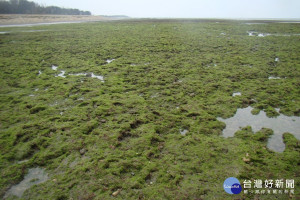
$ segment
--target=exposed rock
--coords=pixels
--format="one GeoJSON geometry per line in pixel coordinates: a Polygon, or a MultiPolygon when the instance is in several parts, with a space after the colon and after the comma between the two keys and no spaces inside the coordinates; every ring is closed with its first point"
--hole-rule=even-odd
{"type": "Polygon", "coordinates": [[[111,194],[113,195],[111,196],[117,196],[121,191],[121,189],[119,189],[111,194]]]}
{"type": "Polygon", "coordinates": [[[86,153],[86,148],[85,150],[84,148],[80,150],[80,154],[83,155],[86,153]]]}

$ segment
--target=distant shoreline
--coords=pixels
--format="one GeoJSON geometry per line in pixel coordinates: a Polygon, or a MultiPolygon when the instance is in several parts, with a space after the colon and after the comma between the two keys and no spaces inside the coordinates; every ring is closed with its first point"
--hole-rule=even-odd
{"type": "Polygon", "coordinates": [[[246,19],[222,18],[218,19],[210,18],[130,18],[126,16],[119,15],[113,16],[104,16],[98,15],[100,16],[88,15],[45,15],[31,14],[27,15],[23,14],[0,14],[0,27],[10,27],[27,26],[46,25],[67,23],[80,23],[89,22],[106,21],[117,20],[140,21],[154,21],[152,22],[161,21],[179,21],[186,22],[184,21],[205,22],[218,22],[235,21],[239,21],[251,24],[262,23],[300,23],[300,19],[246,19]]]}
{"type": "Polygon", "coordinates": [[[82,15],[41,15],[35,14],[31,15],[17,14],[1,14],[0,17],[0,27],[24,26],[27,25],[41,25],[57,23],[74,23],[89,22],[104,21],[117,20],[127,18],[124,16],[104,16],[82,15]]]}

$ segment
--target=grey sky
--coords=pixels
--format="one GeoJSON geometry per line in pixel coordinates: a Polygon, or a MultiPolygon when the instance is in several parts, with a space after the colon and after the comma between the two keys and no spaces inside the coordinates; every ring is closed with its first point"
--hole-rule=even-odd
{"type": "Polygon", "coordinates": [[[300,0],[33,0],[33,1],[46,6],[50,6],[53,5],[68,8],[76,8],[83,10],[91,11],[95,15],[126,15],[132,17],[151,17],[190,18],[296,18],[300,19],[300,0]]]}

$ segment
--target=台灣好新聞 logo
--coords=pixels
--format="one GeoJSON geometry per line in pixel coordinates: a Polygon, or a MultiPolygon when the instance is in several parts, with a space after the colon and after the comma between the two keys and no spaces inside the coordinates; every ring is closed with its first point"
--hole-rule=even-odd
{"type": "Polygon", "coordinates": [[[227,178],[224,182],[223,186],[225,191],[229,194],[239,194],[242,190],[241,184],[240,184],[239,180],[233,177],[228,177],[230,178],[227,178]]]}

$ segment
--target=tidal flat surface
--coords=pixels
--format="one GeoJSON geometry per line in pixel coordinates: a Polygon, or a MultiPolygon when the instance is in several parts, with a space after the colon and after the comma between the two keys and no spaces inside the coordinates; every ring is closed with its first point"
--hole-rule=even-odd
{"type": "MultiPolygon", "coordinates": [[[[0,27],[0,156],[0,200],[13,187],[22,182],[28,170],[41,165],[52,179],[28,188],[20,199],[230,199],[221,186],[227,177],[237,177],[241,182],[245,179],[293,179],[299,184],[299,137],[289,129],[276,134],[276,127],[286,127],[282,120],[270,125],[268,121],[282,118],[297,119],[300,115],[300,83],[299,38],[300,28],[298,23],[282,23],[254,22],[218,20],[130,20],[124,21],[51,25],[28,27],[0,27]],[[226,124],[218,119],[231,119],[241,108],[254,108],[244,114],[256,123],[261,123],[258,130],[246,123],[236,131],[233,137],[222,137],[226,124]],[[280,135],[281,142],[274,142],[285,147],[280,153],[269,149],[268,139],[280,135]],[[260,115],[264,120],[256,120],[260,115]]],[[[291,199],[300,194],[300,187],[295,187],[294,194],[254,195],[237,194],[236,199],[291,199]]]]}

